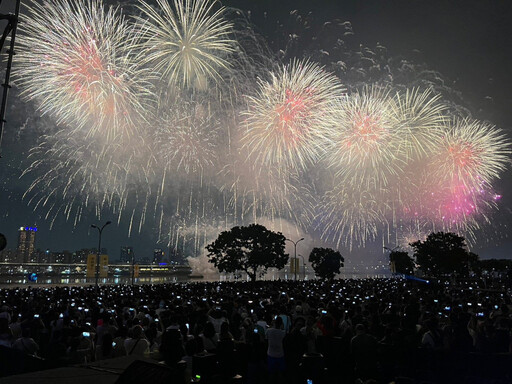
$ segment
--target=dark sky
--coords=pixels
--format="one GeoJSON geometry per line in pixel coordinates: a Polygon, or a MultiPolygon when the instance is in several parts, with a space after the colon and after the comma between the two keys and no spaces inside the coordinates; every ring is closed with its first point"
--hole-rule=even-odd
{"type": "MultiPolygon", "coordinates": [[[[318,20],[328,21],[336,18],[351,21],[354,31],[363,45],[372,46],[378,41],[394,54],[401,55],[416,49],[421,51],[421,56],[431,69],[441,72],[454,88],[462,93],[474,117],[492,122],[512,135],[512,70],[512,7],[508,1],[496,0],[323,0],[307,1],[275,0],[224,0],[224,5],[252,11],[252,20],[264,35],[273,29],[267,23],[277,22],[286,23],[291,10],[298,9],[303,15],[312,10],[318,20]]],[[[39,228],[37,246],[54,250],[68,249],[73,250],[97,245],[97,233],[89,230],[90,223],[96,223],[95,219],[85,220],[76,227],[60,218],[55,223],[53,231],[49,231],[49,223],[42,215],[33,212],[21,198],[30,180],[11,178],[12,170],[17,168],[27,149],[23,142],[26,132],[21,131],[23,122],[13,118],[30,112],[31,108],[12,102],[17,100],[11,96],[0,163],[0,232],[7,236],[10,249],[16,246],[17,227],[37,224],[39,228]]],[[[497,191],[503,195],[500,212],[487,228],[475,250],[483,257],[511,257],[512,240],[508,236],[511,223],[511,208],[512,176],[510,168],[497,185],[497,191]]],[[[127,238],[127,223],[123,222],[119,226],[113,225],[105,230],[102,244],[109,249],[111,257],[118,258],[120,245],[134,245],[137,256],[149,255],[156,243],[152,228],[146,228],[142,234],[127,238]]],[[[15,1],[3,0],[2,9],[15,1]]]]}

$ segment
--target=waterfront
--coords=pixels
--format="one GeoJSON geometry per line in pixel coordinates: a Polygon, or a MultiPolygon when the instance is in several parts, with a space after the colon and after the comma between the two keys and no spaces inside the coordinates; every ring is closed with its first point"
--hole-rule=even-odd
{"type": "MultiPolygon", "coordinates": [[[[72,285],[84,285],[95,284],[95,277],[86,276],[86,264],[60,264],[30,263],[23,264],[5,263],[0,263],[0,287],[27,286],[32,286],[36,287],[45,286],[72,285]]],[[[138,269],[139,273],[132,277],[132,266],[128,264],[114,264],[108,266],[107,277],[100,277],[98,281],[101,285],[110,284],[157,284],[190,281],[191,271],[190,267],[177,265],[138,265],[138,269]]]]}

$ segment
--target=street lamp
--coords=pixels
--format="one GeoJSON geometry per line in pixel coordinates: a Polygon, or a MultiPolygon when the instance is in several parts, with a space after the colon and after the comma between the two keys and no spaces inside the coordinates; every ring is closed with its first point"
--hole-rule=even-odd
{"type": "Polygon", "coordinates": [[[97,229],[99,233],[98,251],[97,254],[97,263],[96,268],[95,281],[96,289],[98,289],[99,270],[100,264],[101,243],[102,232],[105,227],[110,224],[111,224],[111,221],[107,221],[101,228],[94,224],[91,224],[91,227],[97,229]]]}
{"type": "Polygon", "coordinates": [[[297,273],[296,269],[297,263],[297,244],[301,241],[305,239],[303,237],[295,242],[293,240],[286,238],[284,239],[287,241],[289,241],[294,244],[294,281],[298,280],[297,279],[297,273]]]}

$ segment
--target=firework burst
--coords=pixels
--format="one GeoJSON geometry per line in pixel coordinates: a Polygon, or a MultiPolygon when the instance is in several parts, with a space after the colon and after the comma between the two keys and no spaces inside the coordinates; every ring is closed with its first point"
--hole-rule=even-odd
{"type": "Polygon", "coordinates": [[[393,110],[392,117],[401,127],[401,135],[404,135],[404,139],[400,143],[406,147],[399,150],[405,153],[408,159],[412,158],[417,159],[425,156],[431,154],[435,147],[436,141],[441,135],[445,122],[446,118],[444,114],[447,108],[441,101],[440,95],[434,95],[431,90],[420,91],[418,88],[408,89],[403,93],[397,93],[391,106],[393,110]]]}
{"type": "Polygon", "coordinates": [[[467,235],[469,240],[476,238],[474,232],[480,228],[480,224],[489,223],[489,213],[496,209],[499,196],[494,193],[492,186],[482,182],[477,188],[469,188],[463,184],[453,183],[450,178],[439,178],[436,166],[430,160],[424,163],[417,164],[411,169],[406,177],[408,188],[403,188],[399,208],[396,213],[399,222],[432,231],[450,231],[467,235]]]}
{"type": "Polygon", "coordinates": [[[463,188],[469,191],[480,191],[482,184],[489,185],[506,169],[511,151],[510,144],[502,132],[489,124],[466,118],[467,119],[457,119],[449,125],[440,140],[432,159],[432,168],[435,174],[434,176],[443,182],[443,184],[451,186],[454,190],[463,188]]]}
{"type": "Polygon", "coordinates": [[[35,2],[28,8],[28,19],[23,25],[25,29],[19,40],[20,47],[17,80],[22,88],[22,96],[30,100],[36,100],[42,113],[56,117],[58,124],[63,123],[67,124],[75,130],[85,128],[88,134],[99,134],[111,139],[121,133],[132,133],[137,130],[138,124],[149,107],[152,94],[146,70],[140,67],[132,49],[137,40],[137,35],[116,8],[110,7],[106,11],[101,0],[79,0],[72,2],[61,0],[53,0],[40,4],[35,2]]]}
{"type": "Polygon", "coordinates": [[[284,170],[297,169],[305,169],[309,163],[316,161],[322,152],[322,147],[328,137],[327,132],[332,124],[332,105],[334,100],[341,95],[342,89],[341,85],[335,76],[326,72],[316,64],[305,61],[294,61],[290,64],[282,67],[276,72],[271,73],[270,81],[259,80],[259,88],[256,95],[248,97],[248,109],[244,114],[247,130],[242,140],[244,150],[248,150],[249,158],[260,166],[278,167],[284,170]]]}
{"type": "Polygon", "coordinates": [[[392,117],[393,107],[393,100],[388,89],[375,87],[365,87],[361,92],[357,92],[340,100],[336,112],[336,125],[332,132],[331,140],[325,156],[328,166],[334,170],[342,183],[358,184],[371,189],[388,186],[390,177],[396,177],[401,174],[405,162],[401,151],[404,138],[401,125],[392,117]]]}
{"type": "Polygon", "coordinates": [[[145,37],[140,47],[146,52],[143,62],[149,64],[161,74],[161,78],[171,86],[190,87],[205,89],[210,82],[216,82],[222,78],[221,71],[227,70],[230,66],[227,56],[235,50],[236,42],[230,38],[233,25],[224,18],[225,8],[221,7],[215,10],[216,0],[174,0],[172,7],[169,0],[156,0],[161,13],[142,0],[139,7],[142,12],[142,16],[136,18],[143,26],[145,37]]]}

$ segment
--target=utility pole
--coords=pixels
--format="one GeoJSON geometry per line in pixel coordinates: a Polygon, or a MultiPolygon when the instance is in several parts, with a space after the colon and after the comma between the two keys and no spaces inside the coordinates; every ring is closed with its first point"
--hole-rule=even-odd
{"type": "MultiPolygon", "coordinates": [[[[0,50],[2,49],[7,38],[10,34],[10,48],[7,50],[8,56],[5,75],[5,80],[2,85],[3,91],[0,109],[0,146],[2,141],[4,123],[6,122],[5,118],[8,94],[8,92],[11,87],[9,83],[10,79],[13,57],[15,53],[14,49],[15,45],[15,39],[19,16],[20,0],[16,0],[15,13],[3,14],[0,15],[0,20],[7,20],[8,22],[0,39],[0,50]]],[[[1,151],[0,156],[1,158],[1,151]]]]}
{"type": "Polygon", "coordinates": [[[96,274],[95,279],[96,291],[98,291],[98,287],[99,271],[100,265],[101,245],[102,231],[107,225],[111,224],[111,221],[107,221],[101,228],[94,224],[91,225],[92,228],[96,228],[98,230],[99,234],[98,248],[97,257],[96,274]]]}
{"type": "Polygon", "coordinates": [[[287,241],[289,241],[294,244],[294,281],[297,281],[297,244],[301,241],[305,239],[303,238],[302,238],[296,241],[296,242],[290,239],[286,238],[284,239],[287,241]]]}

